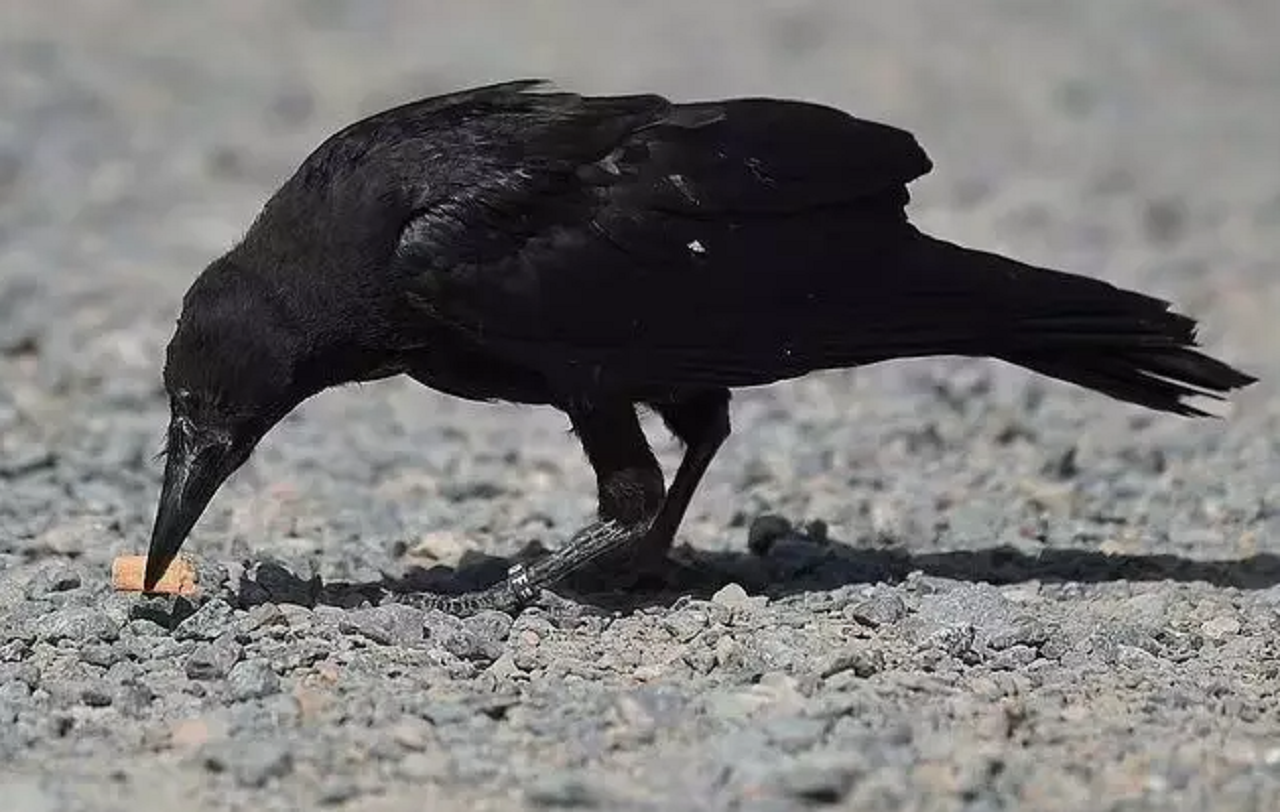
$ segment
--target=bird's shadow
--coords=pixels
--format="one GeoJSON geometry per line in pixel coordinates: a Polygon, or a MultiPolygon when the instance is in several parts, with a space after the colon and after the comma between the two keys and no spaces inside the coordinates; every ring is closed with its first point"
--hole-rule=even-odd
{"type": "MultiPolygon", "coordinates": [[[[664,574],[620,587],[604,568],[553,587],[555,592],[596,608],[623,613],[671,603],[683,596],[706,598],[728,583],[737,582],[749,592],[776,599],[803,593],[827,591],[851,584],[901,581],[913,573],[961,581],[990,583],[1156,581],[1193,582],[1244,589],[1264,589],[1280,583],[1280,557],[1266,552],[1232,560],[1196,560],[1172,554],[1117,554],[1078,548],[1047,548],[1031,553],[1004,544],[983,549],[913,553],[901,546],[861,546],[793,530],[751,551],[707,551],[681,546],[673,554],[674,565],[664,574]]],[[[512,561],[534,559],[543,552],[537,545],[511,560],[475,553],[465,555],[457,567],[408,565],[401,576],[366,582],[302,580],[281,565],[263,561],[241,582],[239,600],[245,606],[268,602],[346,607],[419,593],[455,594],[486,587],[501,580],[512,561]]]]}

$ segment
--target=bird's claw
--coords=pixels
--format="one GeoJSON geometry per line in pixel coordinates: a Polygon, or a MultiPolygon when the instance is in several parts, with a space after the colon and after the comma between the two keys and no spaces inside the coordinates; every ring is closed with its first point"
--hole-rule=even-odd
{"type": "Polygon", "coordinates": [[[646,531],[650,522],[630,525],[615,521],[601,521],[580,530],[563,547],[528,565],[517,563],[509,567],[506,579],[501,583],[483,590],[456,595],[422,594],[406,597],[401,601],[426,610],[436,610],[459,616],[468,616],[482,611],[493,610],[515,614],[538,598],[544,589],[591,562],[623,548],[646,531]]]}
{"type": "Polygon", "coordinates": [[[394,596],[393,601],[425,610],[435,610],[460,617],[465,617],[485,611],[496,611],[515,614],[538,598],[540,591],[533,583],[524,565],[518,562],[510,567],[505,581],[482,590],[454,595],[427,593],[394,596]]]}
{"type": "Polygon", "coordinates": [[[460,617],[466,617],[486,611],[496,611],[514,614],[525,604],[503,583],[481,591],[452,595],[433,593],[396,596],[395,601],[427,611],[433,610],[460,617]]]}

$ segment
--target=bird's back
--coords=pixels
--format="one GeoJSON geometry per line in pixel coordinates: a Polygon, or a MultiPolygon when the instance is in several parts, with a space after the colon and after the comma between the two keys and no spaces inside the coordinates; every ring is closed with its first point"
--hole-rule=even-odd
{"type": "MultiPolygon", "coordinates": [[[[674,104],[656,95],[591,97],[568,93],[532,93],[533,82],[515,82],[426,99],[369,116],[335,133],[311,154],[267,205],[237,252],[240,263],[261,268],[309,308],[378,324],[377,335],[413,332],[410,320],[455,327],[487,352],[556,375],[589,368],[599,380],[663,380],[666,355],[696,367],[715,346],[786,345],[798,319],[843,318],[851,306],[874,307],[867,279],[886,278],[893,265],[874,261],[910,233],[902,213],[908,183],[931,169],[930,161],[910,133],[817,104],[768,98],[674,104]]],[[[758,371],[736,371],[733,379],[767,380],[782,371],[760,357],[758,371]]]]}

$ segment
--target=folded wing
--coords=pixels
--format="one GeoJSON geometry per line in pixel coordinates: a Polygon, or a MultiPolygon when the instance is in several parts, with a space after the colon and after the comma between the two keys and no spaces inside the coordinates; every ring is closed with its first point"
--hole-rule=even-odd
{"type": "Polygon", "coordinates": [[[915,298],[923,291],[944,305],[963,305],[964,282],[903,266],[904,251],[918,236],[905,220],[906,184],[932,168],[911,134],[818,105],[761,99],[675,106],[653,96],[594,99],[567,94],[530,94],[516,90],[480,115],[455,117],[452,135],[466,152],[456,156],[469,182],[434,181],[400,238],[395,267],[409,280],[410,295],[426,316],[463,330],[492,351],[566,382],[623,388],[754,384],[802,374],[813,369],[936,351],[963,336],[951,319],[923,316],[915,298]]]}

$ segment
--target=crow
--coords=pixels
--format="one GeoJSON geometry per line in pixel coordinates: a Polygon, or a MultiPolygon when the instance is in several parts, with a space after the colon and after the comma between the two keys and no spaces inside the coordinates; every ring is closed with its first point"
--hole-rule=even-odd
{"type": "Polygon", "coordinates": [[[655,94],[585,96],[524,79],[431,97],[365,117],[325,139],[267,201],[241,240],[202,270],[186,293],[162,371],[170,409],[163,480],[143,585],[150,592],[223,482],[243,464],[270,429],[304,400],[334,386],[402,375],[459,399],[549,406],[564,412],[597,478],[598,516],[538,561],[512,566],[502,583],[469,594],[420,596],[423,604],[462,614],[488,608],[514,610],[592,561],[628,560],[628,572],[663,562],[696,488],[730,431],[730,390],[793,379],[817,371],[923,356],[991,357],[1152,410],[1206,417],[1186,396],[1221,398],[1257,379],[1196,351],[1196,323],[1167,302],[1079,275],[1037,267],[925,235],[907,220],[908,184],[932,170],[932,162],[911,133],[813,102],[762,97],[678,104],[655,94]],[[637,419],[639,409],[654,410],[686,450],[669,487],[637,419]]]}

